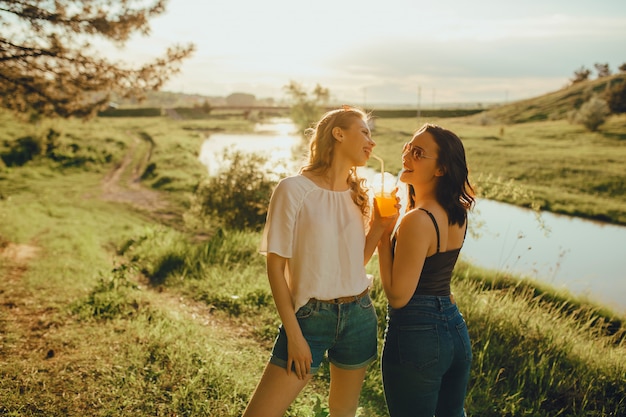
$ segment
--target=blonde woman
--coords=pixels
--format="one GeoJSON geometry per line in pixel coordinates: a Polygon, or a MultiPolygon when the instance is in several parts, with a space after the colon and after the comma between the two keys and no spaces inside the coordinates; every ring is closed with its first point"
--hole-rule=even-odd
{"type": "Polygon", "coordinates": [[[356,167],[364,165],[370,157],[375,144],[371,137],[367,115],[359,109],[346,106],[326,113],[310,132],[309,159],[298,175],[286,178],[279,182],[272,195],[260,250],[267,255],[267,272],[276,307],[282,322],[269,361],[244,414],[245,417],[262,417],[283,416],[288,408],[318,369],[325,354],[330,362],[329,410],[332,417],[354,416],[367,367],[377,356],[377,317],[369,295],[370,283],[365,271],[365,264],[370,258],[382,233],[397,217],[382,218],[370,215],[371,209],[364,181],[356,175],[356,167]]]}

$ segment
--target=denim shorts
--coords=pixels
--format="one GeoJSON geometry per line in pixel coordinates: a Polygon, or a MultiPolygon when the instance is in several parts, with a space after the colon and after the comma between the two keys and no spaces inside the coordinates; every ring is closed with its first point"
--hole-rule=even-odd
{"type": "MultiPolygon", "coordinates": [[[[312,356],[311,374],[316,374],[326,353],[330,362],[341,369],[359,369],[365,367],[377,358],[377,316],[369,294],[357,300],[353,302],[342,304],[335,304],[312,299],[295,313],[304,337],[308,342],[312,356]]],[[[285,330],[281,324],[272,352],[270,363],[286,368],[288,356],[287,351],[287,338],[285,330]]]]}

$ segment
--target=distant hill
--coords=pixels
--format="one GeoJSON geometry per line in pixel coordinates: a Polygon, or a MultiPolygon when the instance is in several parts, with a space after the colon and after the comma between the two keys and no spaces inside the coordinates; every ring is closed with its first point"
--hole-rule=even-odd
{"type": "Polygon", "coordinates": [[[626,82],[626,74],[622,73],[574,84],[557,91],[529,99],[522,100],[491,108],[473,118],[489,118],[504,123],[522,123],[535,121],[564,119],[568,117],[568,112],[577,109],[595,94],[602,95],[608,87],[620,82],[626,82]]]}
{"type": "Polygon", "coordinates": [[[150,91],[146,93],[146,98],[141,101],[134,99],[125,99],[117,97],[113,97],[113,101],[118,107],[123,108],[148,107],[149,108],[186,108],[199,107],[203,106],[207,103],[212,107],[216,107],[237,104],[238,96],[249,96],[247,100],[252,101],[247,105],[256,105],[265,106],[274,104],[273,99],[259,99],[251,95],[240,93],[233,93],[227,97],[217,96],[209,96],[198,94],[193,94],[164,91],[150,91]]]}
{"type": "MultiPolygon", "coordinates": [[[[458,113],[445,115],[455,117],[464,116],[478,120],[491,120],[508,124],[547,120],[555,120],[567,118],[570,111],[577,109],[595,94],[602,95],[608,86],[621,82],[626,82],[626,73],[618,73],[610,76],[578,83],[568,86],[556,91],[532,98],[495,106],[485,109],[451,109],[458,113]],[[472,116],[471,113],[479,113],[472,116]]],[[[208,103],[212,107],[217,107],[233,105],[233,100],[244,93],[235,93],[227,97],[211,96],[163,91],[147,92],[147,98],[140,102],[133,100],[114,99],[115,104],[121,108],[191,108],[204,106],[208,103]]],[[[415,109],[396,109],[391,106],[387,109],[379,108],[375,110],[379,117],[406,117],[404,113],[414,115],[415,109]]],[[[267,106],[277,105],[272,99],[259,99],[249,94],[251,102],[246,105],[267,106]]]]}

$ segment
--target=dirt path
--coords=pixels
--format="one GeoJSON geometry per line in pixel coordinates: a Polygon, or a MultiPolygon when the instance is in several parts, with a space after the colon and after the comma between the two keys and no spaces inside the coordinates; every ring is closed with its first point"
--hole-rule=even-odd
{"type": "Polygon", "coordinates": [[[102,197],[104,200],[122,202],[131,204],[136,207],[150,211],[155,211],[165,209],[167,205],[166,201],[162,199],[157,191],[151,190],[145,187],[141,183],[141,177],[150,160],[154,144],[151,142],[143,140],[133,135],[133,141],[128,151],[121,162],[111,171],[105,177],[102,184],[102,197]],[[149,148],[138,156],[140,145],[145,145],[149,148]]]}
{"type": "MultiPolygon", "coordinates": [[[[56,313],[38,302],[34,296],[21,281],[29,266],[37,261],[39,249],[35,241],[30,244],[18,244],[0,240],[0,272],[3,276],[0,285],[0,360],[3,355],[17,352],[38,351],[49,357],[55,352],[46,352],[45,337],[41,336],[50,325],[48,317],[52,317],[56,313]],[[11,332],[20,335],[16,341],[6,341],[4,335],[11,332]]],[[[134,137],[132,143],[122,161],[113,168],[102,181],[101,199],[130,204],[139,209],[151,213],[157,220],[166,221],[173,215],[168,209],[168,203],[158,191],[149,189],[142,185],[140,179],[150,160],[153,144],[143,142],[141,138],[134,137]]],[[[154,295],[159,299],[158,304],[172,314],[191,320],[221,331],[225,339],[238,344],[250,344],[253,338],[249,328],[212,312],[209,306],[166,291],[155,291],[154,295]]]]}
{"type": "MultiPolygon", "coordinates": [[[[141,177],[149,163],[154,146],[152,141],[133,136],[133,141],[131,146],[121,162],[105,176],[102,185],[102,196],[103,200],[121,202],[130,204],[137,208],[156,214],[159,219],[166,222],[171,215],[168,210],[168,202],[162,197],[160,192],[146,188],[141,182],[141,177]]],[[[203,303],[194,301],[179,295],[160,290],[155,292],[161,300],[159,305],[167,307],[171,313],[183,315],[189,319],[197,321],[204,325],[222,328],[225,336],[229,338],[236,338],[240,336],[250,337],[251,330],[241,325],[225,318],[221,318],[212,313],[212,308],[203,303]]]]}
{"type": "Polygon", "coordinates": [[[0,262],[3,274],[0,290],[0,333],[0,358],[11,352],[20,352],[25,356],[33,352],[42,352],[46,357],[50,357],[50,353],[46,352],[45,341],[45,333],[54,323],[59,324],[53,319],[54,311],[49,307],[41,304],[22,282],[23,276],[27,272],[29,264],[36,261],[39,249],[36,245],[9,243],[0,248],[0,262]],[[8,334],[19,334],[19,338],[4,337],[8,334]]]}

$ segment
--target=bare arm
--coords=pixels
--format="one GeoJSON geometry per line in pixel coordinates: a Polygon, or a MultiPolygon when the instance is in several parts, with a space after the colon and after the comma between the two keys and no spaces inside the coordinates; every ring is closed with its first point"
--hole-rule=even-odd
{"type": "Polygon", "coordinates": [[[404,217],[398,229],[395,254],[392,258],[391,252],[390,233],[385,233],[378,244],[379,254],[379,267],[382,285],[390,305],[394,308],[400,308],[406,305],[414,293],[419,281],[425,259],[433,238],[432,224],[426,215],[417,211],[409,214],[404,217]]]}
{"type": "Polygon", "coordinates": [[[297,320],[291,296],[285,276],[285,271],[287,259],[276,254],[272,253],[267,253],[267,273],[275,304],[287,335],[288,345],[287,375],[291,373],[292,363],[299,379],[304,379],[310,371],[312,360],[312,355],[308,344],[302,334],[301,329],[297,320]]]}
{"type": "MultiPolygon", "coordinates": [[[[398,212],[393,216],[385,217],[381,217],[375,200],[374,201],[373,214],[370,223],[369,231],[366,237],[364,256],[364,263],[367,264],[371,258],[381,238],[387,233],[387,229],[391,230],[395,225],[398,218],[398,212]]],[[[399,203],[396,208],[400,208],[399,203]]]]}

